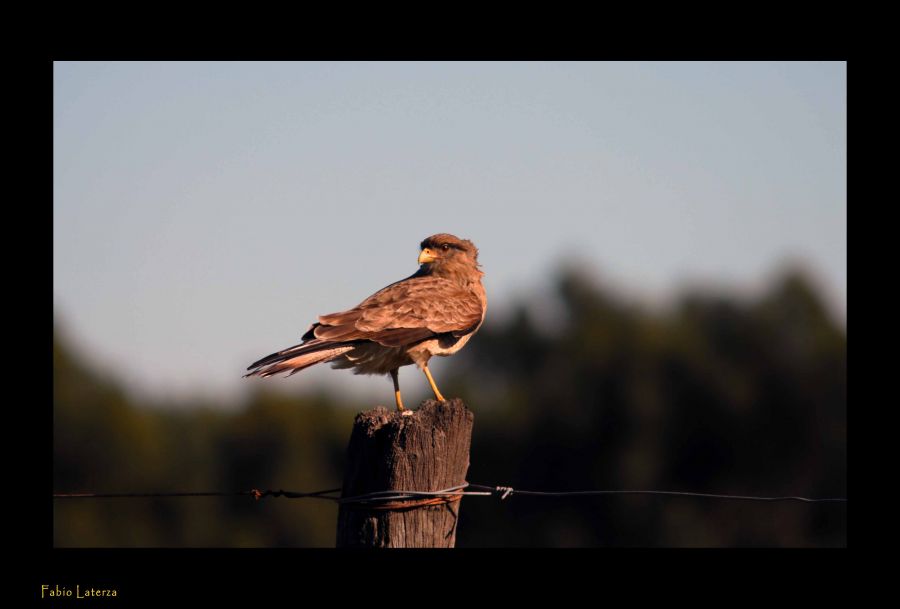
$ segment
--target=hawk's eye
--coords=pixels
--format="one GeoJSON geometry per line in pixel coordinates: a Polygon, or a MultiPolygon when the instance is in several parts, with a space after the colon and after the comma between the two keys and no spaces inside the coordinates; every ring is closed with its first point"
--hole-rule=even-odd
{"type": "Polygon", "coordinates": [[[441,247],[442,250],[444,251],[448,251],[450,247],[449,244],[443,244],[441,247]]]}

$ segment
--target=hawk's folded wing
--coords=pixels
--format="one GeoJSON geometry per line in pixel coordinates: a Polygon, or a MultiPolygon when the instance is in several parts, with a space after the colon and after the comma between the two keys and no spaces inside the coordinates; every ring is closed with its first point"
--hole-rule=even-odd
{"type": "Polygon", "coordinates": [[[443,278],[426,276],[409,278],[390,285],[371,296],[354,308],[347,311],[320,316],[319,321],[303,336],[304,340],[317,339],[337,341],[371,340],[385,346],[397,347],[412,344],[442,334],[451,334],[458,337],[473,331],[481,323],[484,313],[484,305],[475,292],[466,289],[454,282],[443,278]]]}

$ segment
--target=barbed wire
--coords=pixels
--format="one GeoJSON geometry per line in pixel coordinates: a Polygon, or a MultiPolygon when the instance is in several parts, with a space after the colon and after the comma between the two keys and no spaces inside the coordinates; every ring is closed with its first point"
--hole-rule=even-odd
{"type": "Polygon", "coordinates": [[[418,499],[423,501],[420,505],[433,505],[458,500],[465,496],[495,497],[504,500],[514,495],[526,497],[576,497],[630,495],[643,495],[743,501],[778,502],[791,501],[809,503],[847,503],[847,497],[812,498],[797,496],[755,496],[703,493],[682,491],[639,490],[538,491],[515,489],[510,486],[497,486],[466,483],[437,491],[384,490],[347,497],[340,496],[341,488],[304,492],[253,489],[246,491],[224,492],[173,492],[103,493],[84,492],[74,493],[54,493],[53,498],[146,498],[251,496],[258,500],[267,497],[282,497],[292,499],[308,498],[332,501],[342,505],[375,506],[380,504],[389,505],[393,504],[400,508],[418,507],[416,503],[397,504],[418,499]]]}

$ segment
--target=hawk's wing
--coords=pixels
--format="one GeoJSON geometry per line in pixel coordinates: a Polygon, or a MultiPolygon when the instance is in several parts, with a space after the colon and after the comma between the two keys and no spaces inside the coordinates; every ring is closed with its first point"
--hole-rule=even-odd
{"type": "Polygon", "coordinates": [[[385,346],[396,347],[414,343],[441,334],[450,333],[455,336],[461,336],[475,329],[481,321],[484,313],[484,305],[476,293],[466,289],[451,281],[437,277],[425,276],[409,278],[390,285],[371,296],[351,310],[320,316],[318,321],[302,338],[335,341],[371,340],[385,346]]]}

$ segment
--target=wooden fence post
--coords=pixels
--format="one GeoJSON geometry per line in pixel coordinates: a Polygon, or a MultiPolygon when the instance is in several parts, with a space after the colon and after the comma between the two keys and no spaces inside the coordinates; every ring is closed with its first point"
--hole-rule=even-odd
{"type": "MultiPolygon", "coordinates": [[[[380,407],[357,415],[348,447],[348,462],[341,496],[350,497],[387,490],[438,491],[464,483],[469,464],[469,455],[474,416],[458,398],[444,402],[430,400],[423,402],[419,409],[408,415],[380,407]]],[[[454,547],[460,500],[435,504],[410,506],[405,502],[395,502],[384,510],[357,504],[342,504],[338,510],[337,547],[454,547]]]]}

